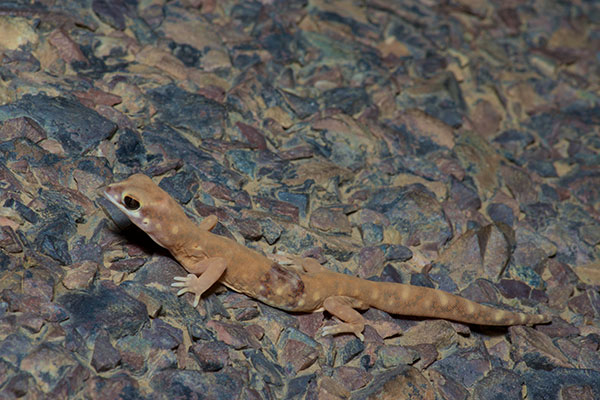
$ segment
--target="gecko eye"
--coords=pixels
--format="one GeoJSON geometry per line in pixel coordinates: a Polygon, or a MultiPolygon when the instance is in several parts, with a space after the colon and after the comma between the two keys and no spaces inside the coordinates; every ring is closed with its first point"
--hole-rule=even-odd
{"type": "Polygon", "coordinates": [[[140,203],[135,199],[129,196],[125,196],[123,199],[123,202],[125,206],[128,210],[130,210],[134,211],[140,208],[140,203]]]}

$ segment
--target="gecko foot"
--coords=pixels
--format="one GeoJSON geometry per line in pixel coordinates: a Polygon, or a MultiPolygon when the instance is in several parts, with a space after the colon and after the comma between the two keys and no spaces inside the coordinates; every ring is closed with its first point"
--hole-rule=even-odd
{"type": "Polygon", "coordinates": [[[200,278],[193,274],[189,274],[185,277],[173,277],[176,282],[171,284],[172,287],[181,287],[181,289],[177,292],[177,296],[179,296],[189,292],[190,293],[195,294],[193,305],[194,309],[199,304],[200,298],[203,292],[207,289],[200,278]]]}
{"type": "Polygon", "coordinates": [[[364,337],[361,330],[362,326],[357,326],[353,324],[343,323],[338,323],[338,324],[327,326],[321,328],[321,336],[335,335],[342,333],[351,333],[353,334],[362,341],[364,341],[364,337]]]}
{"type": "Polygon", "coordinates": [[[301,257],[286,254],[278,253],[273,253],[267,255],[268,258],[278,263],[283,266],[292,265],[298,264],[298,260],[301,257]]]}

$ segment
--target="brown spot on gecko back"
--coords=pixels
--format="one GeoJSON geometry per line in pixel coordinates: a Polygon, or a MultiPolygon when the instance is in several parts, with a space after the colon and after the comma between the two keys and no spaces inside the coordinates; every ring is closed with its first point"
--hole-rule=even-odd
{"type": "Polygon", "coordinates": [[[259,280],[259,288],[258,294],[265,303],[287,310],[292,310],[298,306],[298,301],[304,296],[304,283],[300,275],[292,269],[288,269],[277,263],[273,263],[267,273],[261,276],[259,280]]]}

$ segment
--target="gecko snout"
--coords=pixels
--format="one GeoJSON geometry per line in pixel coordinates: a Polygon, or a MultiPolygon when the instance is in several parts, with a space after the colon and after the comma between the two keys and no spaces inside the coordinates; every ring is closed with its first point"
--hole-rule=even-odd
{"type": "MultiPolygon", "coordinates": [[[[124,206],[123,201],[121,198],[122,193],[116,185],[112,184],[99,188],[98,190],[102,196],[118,207],[121,208],[124,206]]],[[[132,210],[140,207],[127,207],[127,209],[132,210]]],[[[128,202],[127,206],[130,204],[128,202]]]]}
{"type": "Polygon", "coordinates": [[[119,199],[118,198],[118,197],[114,190],[114,188],[111,188],[111,185],[107,185],[101,187],[97,189],[97,193],[111,201],[119,199]]]}

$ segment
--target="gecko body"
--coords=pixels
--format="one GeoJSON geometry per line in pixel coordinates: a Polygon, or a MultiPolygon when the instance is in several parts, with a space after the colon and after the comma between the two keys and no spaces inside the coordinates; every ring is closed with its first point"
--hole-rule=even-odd
{"type": "Polygon", "coordinates": [[[312,312],[326,310],[342,322],[322,329],[323,335],[349,333],[362,337],[365,321],[357,309],[376,308],[392,314],[447,319],[471,324],[503,326],[514,325],[529,325],[548,322],[551,318],[547,315],[517,313],[489,307],[440,290],[397,283],[375,282],[328,270],[312,258],[288,257],[286,263],[275,261],[230,239],[209,232],[218,223],[215,216],[206,217],[198,226],[187,217],[179,204],[148,177],[142,174],[134,174],[125,180],[108,186],[104,190],[104,196],[126,214],[130,220],[144,231],[157,243],[168,250],[189,274],[185,277],[176,277],[173,286],[181,288],[178,295],[188,292],[195,294],[194,307],[198,305],[201,294],[218,281],[234,291],[245,294],[269,305],[291,312],[312,312]]]}

